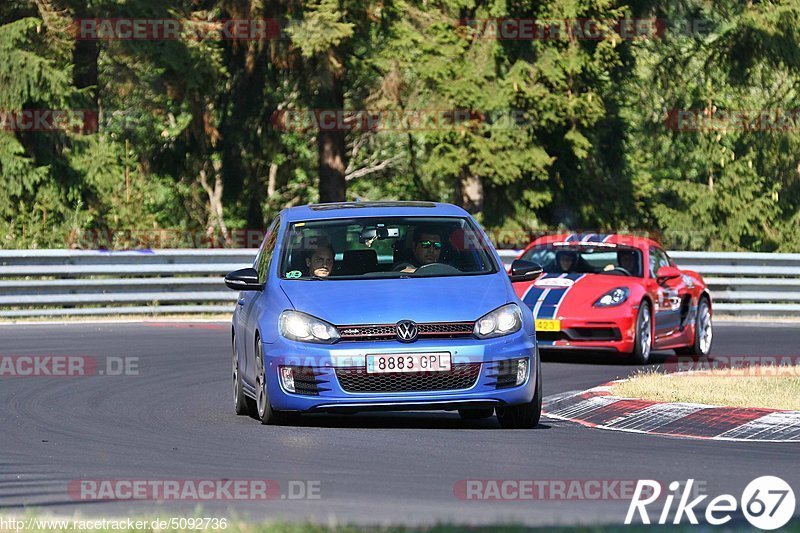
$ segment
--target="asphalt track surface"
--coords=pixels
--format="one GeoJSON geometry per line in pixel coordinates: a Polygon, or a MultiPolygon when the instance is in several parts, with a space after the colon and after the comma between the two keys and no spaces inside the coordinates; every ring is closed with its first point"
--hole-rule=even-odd
{"type": "MultiPolygon", "coordinates": [[[[689,440],[599,430],[545,418],[535,430],[502,431],[494,419],[466,422],[453,413],[428,412],[304,416],[299,426],[264,427],[251,418],[234,415],[231,401],[229,331],[224,324],[100,324],[0,326],[0,355],[71,355],[138,358],[138,375],[118,376],[1,378],[0,383],[0,514],[20,514],[33,507],[47,514],[93,516],[236,516],[252,520],[281,520],[338,523],[423,525],[444,522],[463,524],[522,523],[537,526],[580,523],[622,525],[629,499],[555,499],[540,501],[482,501],[458,499],[453,490],[459,480],[633,480],[644,478],[666,481],[696,479],[711,497],[727,492],[738,498],[747,483],[758,476],[777,475],[789,482],[800,500],[800,445],[689,440]],[[217,500],[199,503],[188,501],[77,501],[66,489],[72,480],[268,479],[277,481],[285,497],[291,480],[318,483],[319,499],[255,501],[217,500]]],[[[800,355],[800,330],[797,325],[780,327],[717,323],[714,355],[800,355]]],[[[547,356],[543,368],[545,396],[585,388],[634,372],[638,368],[598,354],[577,357],[547,356]]],[[[650,514],[657,519],[661,506],[650,514]]]]}

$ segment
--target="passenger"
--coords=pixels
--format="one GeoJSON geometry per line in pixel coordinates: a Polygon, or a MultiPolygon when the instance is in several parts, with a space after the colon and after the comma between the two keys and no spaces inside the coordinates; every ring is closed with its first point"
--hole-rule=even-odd
{"type": "Polygon", "coordinates": [[[306,258],[306,266],[308,267],[309,275],[319,277],[328,277],[333,271],[335,252],[330,244],[326,243],[316,248],[311,255],[312,256],[306,258]]]}

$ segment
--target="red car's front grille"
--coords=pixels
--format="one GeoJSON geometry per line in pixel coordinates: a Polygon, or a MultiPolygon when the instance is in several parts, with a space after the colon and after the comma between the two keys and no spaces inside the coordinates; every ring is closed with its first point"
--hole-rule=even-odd
{"type": "MultiPolygon", "coordinates": [[[[417,323],[418,338],[433,339],[443,339],[471,337],[474,329],[474,322],[442,322],[440,323],[417,323]]],[[[361,341],[392,340],[396,338],[395,324],[380,324],[378,325],[360,325],[338,326],[341,340],[346,341],[361,341]]]]}
{"type": "Polygon", "coordinates": [[[621,333],[618,328],[614,328],[578,327],[580,328],[569,328],[558,332],[542,331],[537,331],[536,336],[538,340],[545,341],[570,340],[573,341],[617,341],[621,340],[621,333]]]}
{"type": "Polygon", "coordinates": [[[476,382],[480,373],[481,363],[453,364],[451,370],[446,372],[383,373],[375,374],[368,374],[364,368],[336,368],[336,375],[340,385],[345,392],[367,393],[458,390],[471,388],[476,382]]]}

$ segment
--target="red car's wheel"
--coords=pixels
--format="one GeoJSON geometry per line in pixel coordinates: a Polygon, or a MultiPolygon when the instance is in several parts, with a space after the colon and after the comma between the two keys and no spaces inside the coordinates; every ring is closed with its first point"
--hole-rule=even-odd
{"type": "Polygon", "coordinates": [[[638,364],[648,364],[652,346],[652,322],[649,302],[643,300],[639,307],[636,322],[634,350],[631,355],[634,362],[638,364]]]}
{"type": "Polygon", "coordinates": [[[675,349],[676,353],[680,355],[690,355],[702,357],[706,357],[710,352],[713,339],[713,328],[710,304],[707,298],[703,296],[698,303],[697,314],[695,324],[693,341],[692,345],[686,347],[675,349]]]}

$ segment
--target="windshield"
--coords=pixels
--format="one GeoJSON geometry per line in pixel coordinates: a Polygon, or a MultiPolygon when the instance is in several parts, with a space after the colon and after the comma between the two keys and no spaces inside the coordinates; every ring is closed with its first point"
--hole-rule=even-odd
{"type": "Polygon", "coordinates": [[[320,280],[478,275],[497,272],[490,245],[469,219],[449,217],[377,217],[372,218],[317,220],[291,224],[283,248],[280,273],[281,279],[320,280]]]}
{"type": "Polygon", "coordinates": [[[642,277],[642,269],[641,252],[636,248],[607,244],[600,246],[596,244],[591,245],[566,243],[551,243],[551,244],[535,246],[526,252],[522,258],[539,264],[543,267],[545,273],[559,274],[570,273],[587,273],[617,275],[626,275],[638,277],[642,277]]]}

